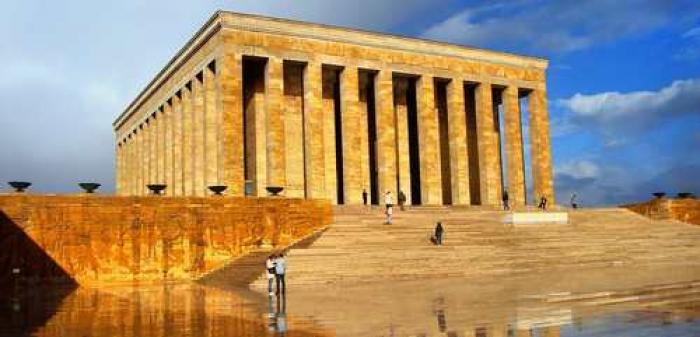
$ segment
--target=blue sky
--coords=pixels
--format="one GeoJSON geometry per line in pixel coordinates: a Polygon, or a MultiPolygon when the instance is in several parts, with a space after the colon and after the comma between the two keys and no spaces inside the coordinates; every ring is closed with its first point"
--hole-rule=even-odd
{"type": "Polygon", "coordinates": [[[700,192],[700,1],[626,0],[551,1],[533,0],[493,1],[375,0],[337,1],[322,0],[154,1],[127,0],[112,2],[14,0],[2,5],[0,23],[0,183],[20,179],[35,182],[37,192],[74,192],[78,181],[98,181],[113,189],[113,135],[110,124],[129,102],[216,9],[246,12],[408,35],[549,58],[548,84],[557,195],[563,202],[575,191],[583,204],[615,204],[646,199],[652,191],[700,192]]]}

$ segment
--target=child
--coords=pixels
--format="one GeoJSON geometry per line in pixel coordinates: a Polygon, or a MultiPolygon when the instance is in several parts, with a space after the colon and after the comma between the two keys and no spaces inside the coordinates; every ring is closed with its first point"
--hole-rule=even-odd
{"type": "Polygon", "coordinates": [[[268,281],[268,288],[269,296],[274,296],[274,294],[272,290],[273,282],[275,278],[275,265],[274,261],[276,257],[275,253],[271,255],[269,255],[266,261],[266,274],[268,281]]]}

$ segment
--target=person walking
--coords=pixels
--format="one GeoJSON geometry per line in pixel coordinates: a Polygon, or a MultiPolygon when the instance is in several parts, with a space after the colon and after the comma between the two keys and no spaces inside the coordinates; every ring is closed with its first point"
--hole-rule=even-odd
{"type": "Polygon", "coordinates": [[[276,291],[277,295],[286,295],[285,272],[286,274],[286,260],[283,252],[277,255],[274,261],[275,268],[276,286],[276,291]]]}
{"type": "Polygon", "coordinates": [[[442,245],[442,241],[444,230],[442,225],[441,222],[437,222],[437,224],[435,228],[435,239],[436,245],[442,245]]]}
{"type": "Polygon", "coordinates": [[[362,193],[363,204],[366,206],[368,205],[368,194],[366,189],[364,187],[362,193]]]}
{"type": "Polygon", "coordinates": [[[504,210],[510,210],[509,203],[509,198],[508,191],[504,189],[502,197],[503,205],[504,210]]]}
{"type": "Polygon", "coordinates": [[[386,191],[385,195],[384,196],[384,200],[386,207],[386,224],[392,224],[393,206],[393,196],[392,196],[390,191],[386,191]]]}
{"type": "Polygon", "coordinates": [[[275,278],[276,273],[275,266],[275,261],[276,255],[274,254],[270,254],[272,255],[269,255],[266,261],[266,274],[268,281],[268,288],[269,296],[273,296],[274,294],[272,290],[273,282],[275,278]]]}
{"type": "Polygon", "coordinates": [[[539,206],[538,204],[538,208],[543,209],[541,210],[545,211],[547,207],[547,198],[543,195],[542,197],[541,195],[539,206]]]}
{"type": "Polygon", "coordinates": [[[577,209],[578,207],[578,205],[576,201],[577,195],[576,193],[573,193],[570,199],[570,204],[573,209],[577,209]]]}
{"type": "Polygon", "coordinates": [[[405,211],[405,207],[404,206],[407,200],[405,193],[401,190],[400,190],[397,197],[399,206],[401,211],[405,211]]]}

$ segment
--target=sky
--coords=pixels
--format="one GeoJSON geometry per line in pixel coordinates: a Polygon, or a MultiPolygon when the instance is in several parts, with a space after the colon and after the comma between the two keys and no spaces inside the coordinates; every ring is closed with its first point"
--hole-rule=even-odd
{"type": "Polygon", "coordinates": [[[700,2],[691,0],[624,0],[551,1],[537,0],[481,1],[436,0],[267,0],[211,1],[157,0],[88,1],[10,0],[0,6],[0,191],[8,180],[26,180],[34,183],[33,191],[52,193],[76,192],[78,182],[93,181],[104,183],[103,192],[114,191],[114,137],[111,123],[217,8],[413,36],[550,59],[547,77],[555,183],[558,200],[566,203],[574,192],[582,205],[613,205],[648,199],[655,191],[700,193],[700,2]]]}

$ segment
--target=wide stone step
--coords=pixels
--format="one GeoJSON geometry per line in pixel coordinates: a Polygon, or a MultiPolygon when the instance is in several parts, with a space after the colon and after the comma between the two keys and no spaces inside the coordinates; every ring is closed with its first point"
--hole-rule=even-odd
{"type": "Polygon", "coordinates": [[[700,261],[700,228],[671,221],[653,221],[624,209],[591,209],[569,212],[571,225],[515,227],[501,223],[505,212],[493,210],[439,208],[439,209],[418,208],[403,212],[396,211],[393,225],[384,225],[383,208],[355,208],[340,209],[335,218],[336,223],[310,246],[291,250],[288,255],[289,272],[288,277],[290,284],[304,284],[338,282],[361,282],[374,280],[531,273],[557,270],[616,267],[621,266],[669,266],[684,262],[700,261]],[[445,226],[444,246],[435,247],[429,241],[435,223],[439,219],[445,226]]]}

